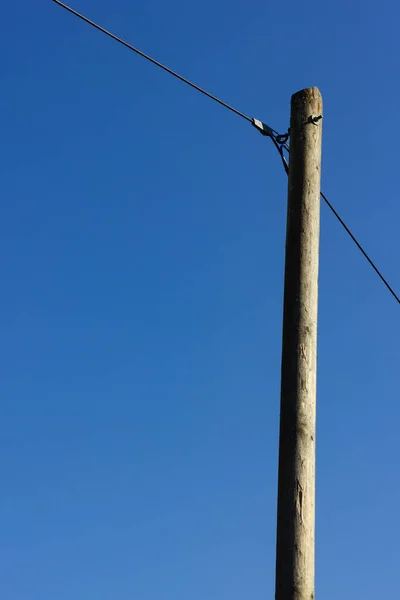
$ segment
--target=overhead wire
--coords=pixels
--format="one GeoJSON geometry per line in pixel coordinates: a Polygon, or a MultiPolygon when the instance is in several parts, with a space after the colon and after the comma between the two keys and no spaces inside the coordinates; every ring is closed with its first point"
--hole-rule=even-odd
{"type": "MultiPolygon", "coordinates": [[[[254,125],[255,120],[220,99],[158,61],[140,50],[94,22],[59,0],[52,0],[53,2],[91,26],[137,54],[148,61],[220,105],[254,125]]],[[[400,304],[400,299],[383,275],[346,224],[324,194],[321,191],[321,196],[334,215],[384,284],[396,301],[400,304]]],[[[289,174],[289,166],[282,150],[290,151],[288,141],[288,134],[280,136],[277,131],[268,126],[264,126],[263,135],[270,137],[276,148],[279,154],[286,173],[289,174]]]]}
{"type": "MultiPolygon", "coordinates": [[[[368,262],[396,301],[400,304],[400,299],[387,280],[352,232],[323,192],[321,190],[320,195],[333,214],[368,262]]],[[[272,138],[272,140],[276,148],[280,155],[286,174],[289,175],[289,166],[283,153],[283,149],[289,152],[290,148],[287,142],[285,144],[279,145],[276,140],[272,138]]]]}
{"type": "Polygon", "coordinates": [[[55,3],[80,19],[111,38],[120,44],[126,47],[137,54],[158,67],[199,92],[216,102],[237,115],[251,123],[253,119],[202,88],[145,53],[117,36],[89,19],[72,8],[58,0],[51,0],[55,3]]]}
{"type": "Polygon", "coordinates": [[[321,190],[320,194],[323,199],[336,218],[356,245],[368,262],[397,302],[400,304],[400,299],[383,275],[359,242],[346,224],[335,209],[323,192],[321,190]]]}
{"type": "Polygon", "coordinates": [[[289,172],[289,166],[287,161],[283,153],[283,149],[288,149],[286,142],[284,145],[280,145],[275,138],[271,136],[272,141],[274,144],[281,158],[282,163],[285,171],[288,176],[289,172]]]}

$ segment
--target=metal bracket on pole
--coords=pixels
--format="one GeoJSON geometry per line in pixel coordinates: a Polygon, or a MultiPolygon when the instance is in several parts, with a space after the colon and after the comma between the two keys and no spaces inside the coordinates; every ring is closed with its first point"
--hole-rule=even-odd
{"type": "Polygon", "coordinates": [[[253,126],[258,130],[259,130],[262,135],[270,137],[275,137],[276,133],[273,129],[261,121],[257,119],[253,118],[252,121],[253,126]]]}

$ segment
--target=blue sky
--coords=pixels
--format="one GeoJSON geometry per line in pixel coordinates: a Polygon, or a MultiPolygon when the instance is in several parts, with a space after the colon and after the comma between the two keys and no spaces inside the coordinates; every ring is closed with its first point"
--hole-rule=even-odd
{"type": "MultiPolygon", "coordinates": [[[[34,1],[6,2],[0,23],[2,140],[0,152],[2,215],[0,222],[1,331],[0,506],[0,596],[5,600],[187,600],[260,600],[273,597],[283,268],[286,202],[286,178],[271,144],[246,123],[86,26],[48,0],[34,1]]],[[[399,9],[395,2],[316,3],[207,0],[195,4],[182,1],[75,0],[73,6],[240,109],[284,132],[288,125],[290,94],[304,87],[318,85],[324,97],[323,189],[395,287],[400,291],[397,158],[400,45],[398,30],[399,9]]],[[[398,595],[400,481],[398,461],[399,397],[399,308],[329,212],[323,206],[321,237],[317,464],[317,596],[325,600],[390,597],[398,595]]]]}

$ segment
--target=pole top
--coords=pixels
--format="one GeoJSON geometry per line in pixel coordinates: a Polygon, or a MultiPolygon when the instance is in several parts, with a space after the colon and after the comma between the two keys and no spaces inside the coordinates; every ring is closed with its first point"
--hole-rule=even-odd
{"type": "Polygon", "coordinates": [[[301,107],[306,108],[307,106],[306,110],[317,116],[322,115],[323,111],[323,107],[322,96],[320,90],[316,87],[309,87],[301,90],[292,95],[291,101],[292,111],[301,107]]]}
{"type": "Polygon", "coordinates": [[[322,96],[320,91],[317,87],[313,86],[315,87],[305,88],[301,90],[300,90],[294,94],[293,94],[292,98],[294,98],[298,96],[310,100],[319,100],[319,98],[322,102],[322,96]]]}

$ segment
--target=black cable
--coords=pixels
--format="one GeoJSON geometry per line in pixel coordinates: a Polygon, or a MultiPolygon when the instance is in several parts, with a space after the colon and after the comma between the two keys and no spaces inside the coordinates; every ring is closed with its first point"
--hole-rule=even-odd
{"type": "Polygon", "coordinates": [[[243,113],[239,111],[190,81],[141,51],[92,21],[87,18],[70,7],[57,0],[52,0],[57,4],[96,29],[100,31],[113,39],[160,68],[186,84],[223,106],[234,113],[252,123],[252,119],[243,113]]]}
{"type": "Polygon", "coordinates": [[[324,194],[321,191],[321,196],[325,202],[337,219],[356,245],[363,255],[380,278],[389,291],[395,299],[400,305],[400,299],[395,292],[388,282],[381,273],[377,267],[345,223],[332,205],[324,194]]]}
{"type": "MultiPolygon", "coordinates": [[[[83,21],[95,28],[142,57],[209,98],[246,120],[254,125],[254,120],[221,100],[164,65],[123,40],[63,3],[58,0],[51,0],[83,21]]],[[[321,191],[321,196],[342,226],[362,253],[379,277],[398,303],[400,304],[400,299],[397,295],[366,252],[323,193],[321,191]]],[[[287,141],[288,135],[279,136],[275,130],[268,128],[269,132],[268,135],[272,140],[281,158],[282,163],[286,173],[288,174],[289,170],[288,164],[282,150],[290,151],[287,141]]]]}
{"type": "MultiPolygon", "coordinates": [[[[319,193],[331,211],[361,252],[371,266],[397,302],[400,304],[400,299],[388,282],[359,242],[349,228],[329,201],[323,192],[319,193]]],[[[280,145],[272,136],[271,138],[276,148],[280,155],[286,173],[288,176],[289,170],[288,164],[283,154],[283,149],[289,151],[290,149],[287,143],[280,145]]]]}
{"type": "Polygon", "coordinates": [[[276,148],[280,155],[283,166],[287,175],[289,174],[289,166],[285,157],[283,153],[283,149],[286,149],[287,144],[283,145],[279,145],[275,138],[271,136],[271,138],[276,148]]]}

